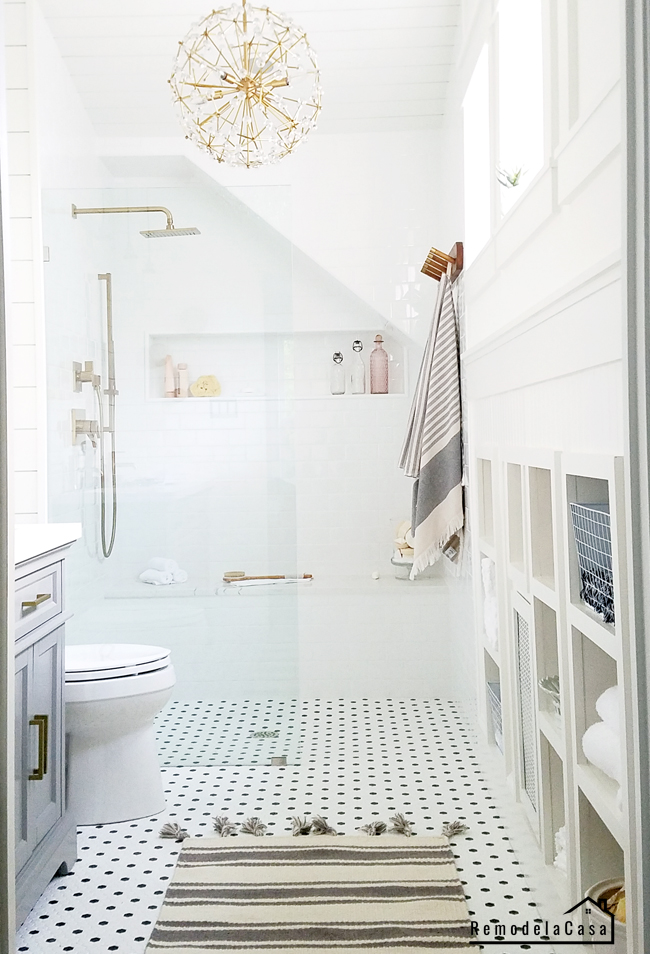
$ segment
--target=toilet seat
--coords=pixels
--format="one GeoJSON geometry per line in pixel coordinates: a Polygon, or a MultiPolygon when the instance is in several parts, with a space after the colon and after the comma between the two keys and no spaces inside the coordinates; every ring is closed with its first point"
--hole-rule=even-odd
{"type": "Polygon", "coordinates": [[[170,659],[170,650],[157,646],[133,644],[88,644],[66,646],[65,657],[65,679],[66,683],[116,679],[152,673],[168,667],[170,659]]]}

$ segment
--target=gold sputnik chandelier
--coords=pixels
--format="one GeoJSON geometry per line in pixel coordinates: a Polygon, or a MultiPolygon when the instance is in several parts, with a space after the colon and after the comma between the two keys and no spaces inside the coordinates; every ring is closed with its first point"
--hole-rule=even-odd
{"type": "Polygon", "coordinates": [[[267,8],[250,7],[242,0],[242,4],[215,10],[194,26],[180,44],[170,82],[187,138],[220,162],[251,168],[275,162],[292,152],[315,125],[321,106],[321,91],[316,58],[303,31],[290,21],[267,8]]]}

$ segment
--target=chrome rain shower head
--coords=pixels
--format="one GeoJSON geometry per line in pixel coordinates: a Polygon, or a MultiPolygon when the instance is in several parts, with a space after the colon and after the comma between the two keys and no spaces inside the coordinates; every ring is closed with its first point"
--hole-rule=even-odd
{"type": "Polygon", "coordinates": [[[167,217],[166,229],[141,231],[141,235],[148,238],[184,236],[201,234],[197,227],[175,228],[171,212],[166,207],[115,207],[93,208],[77,208],[73,203],[72,208],[72,216],[76,218],[80,214],[132,213],[162,212],[167,217]]]}
{"type": "Polygon", "coordinates": [[[158,230],[145,230],[140,232],[141,235],[147,238],[177,237],[178,236],[197,235],[201,234],[197,228],[193,227],[184,228],[168,227],[167,228],[158,230]]]}

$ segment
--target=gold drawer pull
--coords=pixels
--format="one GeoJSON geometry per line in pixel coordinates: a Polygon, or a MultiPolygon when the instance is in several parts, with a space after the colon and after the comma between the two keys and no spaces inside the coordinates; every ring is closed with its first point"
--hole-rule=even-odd
{"type": "Polygon", "coordinates": [[[21,605],[22,613],[24,613],[32,610],[42,603],[47,601],[47,600],[51,599],[51,594],[37,594],[37,598],[35,600],[27,601],[23,601],[21,605]]]}
{"type": "Polygon", "coordinates": [[[48,728],[48,715],[35,715],[29,723],[30,726],[37,726],[39,731],[38,742],[38,767],[28,777],[29,780],[42,780],[47,773],[48,728]]]}

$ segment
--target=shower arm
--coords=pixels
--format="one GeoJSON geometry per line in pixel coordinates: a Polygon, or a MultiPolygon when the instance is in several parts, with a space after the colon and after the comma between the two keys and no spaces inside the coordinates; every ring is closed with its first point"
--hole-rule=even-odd
{"type": "Polygon", "coordinates": [[[139,213],[160,212],[166,215],[167,219],[167,224],[166,228],[170,230],[174,229],[172,214],[166,207],[159,206],[157,207],[115,207],[93,208],[78,208],[73,203],[72,208],[72,215],[75,219],[78,215],[87,214],[124,213],[139,213]]]}

